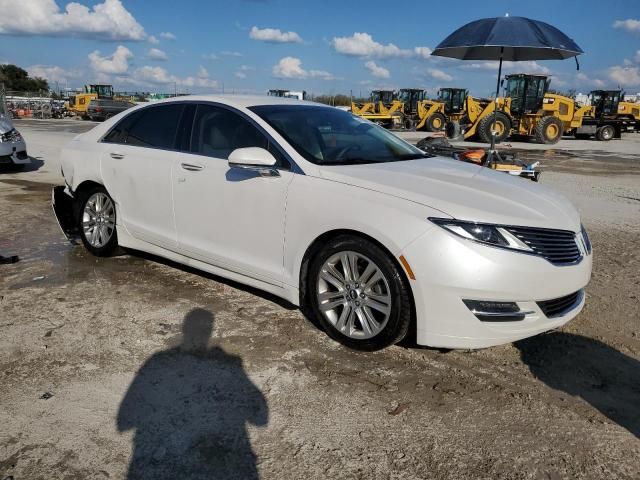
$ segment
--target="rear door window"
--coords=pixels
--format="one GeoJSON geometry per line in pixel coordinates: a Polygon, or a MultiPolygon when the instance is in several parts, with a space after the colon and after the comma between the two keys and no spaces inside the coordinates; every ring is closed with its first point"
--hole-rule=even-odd
{"type": "Polygon", "coordinates": [[[150,148],[171,149],[175,148],[178,126],[185,104],[167,104],[144,108],[129,115],[121,121],[104,137],[103,141],[107,143],[117,143],[150,148]]]}
{"type": "Polygon", "coordinates": [[[128,145],[165,149],[173,149],[175,145],[176,134],[178,125],[184,106],[183,104],[168,104],[145,108],[140,118],[131,127],[128,132],[126,142],[128,145]]]}

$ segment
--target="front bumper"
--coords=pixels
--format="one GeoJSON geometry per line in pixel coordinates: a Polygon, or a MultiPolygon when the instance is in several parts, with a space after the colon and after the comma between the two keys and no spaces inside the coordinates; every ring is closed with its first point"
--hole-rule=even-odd
{"type": "Polygon", "coordinates": [[[78,231],[78,226],[75,219],[77,214],[73,198],[65,186],[57,186],[52,188],[52,208],[57,221],[62,232],[69,240],[73,241],[77,235],[78,231]]]}
{"type": "Polygon", "coordinates": [[[558,317],[548,318],[536,302],[559,298],[582,290],[588,283],[591,275],[592,255],[585,255],[579,264],[568,266],[556,266],[540,257],[483,245],[457,237],[435,226],[401,252],[411,266],[416,278],[411,284],[415,302],[417,321],[417,344],[442,348],[482,348],[508,343],[560,327],[576,316],[584,305],[584,293],[558,317]],[[481,320],[464,304],[463,299],[502,302],[516,302],[522,311],[527,312],[525,318],[519,321],[490,322],[481,320]]]}
{"type": "Polygon", "coordinates": [[[15,142],[0,142],[0,164],[14,164],[19,165],[30,164],[31,162],[30,158],[27,153],[26,143],[23,140],[15,142]]]}

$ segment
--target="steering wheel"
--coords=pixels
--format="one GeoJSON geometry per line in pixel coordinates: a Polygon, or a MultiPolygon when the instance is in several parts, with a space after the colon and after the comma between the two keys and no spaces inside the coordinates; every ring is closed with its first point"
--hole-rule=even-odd
{"type": "Polygon", "coordinates": [[[336,155],[335,156],[335,160],[341,160],[349,151],[356,150],[361,150],[361,146],[356,144],[351,144],[340,149],[336,155]]]}

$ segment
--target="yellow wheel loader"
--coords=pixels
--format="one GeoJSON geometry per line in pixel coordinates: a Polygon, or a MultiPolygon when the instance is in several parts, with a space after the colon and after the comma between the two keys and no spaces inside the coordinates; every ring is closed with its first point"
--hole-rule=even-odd
{"type": "Polygon", "coordinates": [[[494,100],[477,100],[470,96],[467,97],[465,114],[460,120],[465,139],[477,137],[483,142],[490,143],[493,134],[497,143],[511,135],[534,137],[538,143],[555,144],[561,139],[562,135],[579,129],[587,119],[595,118],[593,106],[579,107],[572,98],[547,92],[550,81],[546,75],[515,74],[506,76],[506,89],[505,96],[494,100]],[[495,126],[492,127],[493,113],[496,109],[495,126]]]}
{"type": "Polygon", "coordinates": [[[403,103],[398,100],[396,92],[391,90],[373,90],[371,93],[370,102],[358,103],[352,102],[351,111],[355,114],[373,122],[389,128],[403,128],[404,124],[405,116],[403,112],[403,103]]]}
{"type": "Polygon", "coordinates": [[[68,105],[67,109],[84,119],[87,118],[87,108],[91,100],[98,99],[112,99],[114,95],[112,85],[92,84],[94,85],[85,85],[84,92],[73,95],[69,97],[68,105]]]}
{"type": "Polygon", "coordinates": [[[589,93],[591,105],[595,108],[595,117],[626,122],[626,126],[625,130],[640,130],[640,103],[636,103],[624,101],[624,92],[621,90],[594,90],[589,93]]]}

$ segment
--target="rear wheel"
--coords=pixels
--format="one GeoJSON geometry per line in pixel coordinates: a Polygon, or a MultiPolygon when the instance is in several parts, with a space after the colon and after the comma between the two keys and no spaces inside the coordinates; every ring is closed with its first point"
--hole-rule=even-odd
{"type": "Polygon", "coordinates": [[[511,128],[511,121],[507,115],[502,112],[495,112],[495,124],[492,128],[494,113],[488,115],[481,120],[477,130],[480,141],[487,143],[491,143],[492,131],[495,133],[495,142],[499,143],[509,136],[511,128]]]}
{"type": "Polygon", "coordinates": [[[117,247],[116,216],[115,203],[104,188],[100,186],[96,186],[84,192],[80,197],[80,206],[78,214],[78,222],[81,239],[86,248],[93,254],[97,256],[108,256],[112,254],[117,247]]]}
{"type": "Polygon", "coordinates": [[[462,132],[461,127],[459,123],[455,121],[449,121],[446,125],[445,131],[447,139],[456,140],[462,138],[462,132]]]}
{"type": "Polygon", "coordinates": [[[610,125],[606,125],[601,127],[596,131],[596,138],[600,141],[608,141],[612,139],[614,137],[615,133],[615,128],[610,125]]]}
{"type": "Polygon", "coordinates": [[[312,313],[329,336],[335,340],[350,348],[367,351],[378,350],[397,343],[407,335],[411,319],[411,303],[409,286],[400,268],[387,253],[374,243],[358,237],[344,235],[329,241],[310,263],[307,290],[312,313]]]}
{"type": "Polygon", "coordinates": [[[446,121],[446,117],[441,113],[436,112],[428,117],[425,126],[426,126],[426,130],[430,132],[434,132],[441,131],[445,129],[446,121]]]}
{"type": "Polygon", "coordinates": [[[555,144],[561,139],[563,132],[563,124],[561,120],[554,116],[547,116],[540,119],[536,125],[535,130],[535,138],[538,143],[547,144],[555,144]]]}

